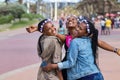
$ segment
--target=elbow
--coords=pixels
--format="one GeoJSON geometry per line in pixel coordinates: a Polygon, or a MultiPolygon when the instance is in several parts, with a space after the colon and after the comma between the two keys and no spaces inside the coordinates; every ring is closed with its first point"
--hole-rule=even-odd
{"type": "Polygon", "coordinates": [[[104,43],[104,41],[98,40],[98,46],[101,47],[102,47],[102,46],[104,43]]]}

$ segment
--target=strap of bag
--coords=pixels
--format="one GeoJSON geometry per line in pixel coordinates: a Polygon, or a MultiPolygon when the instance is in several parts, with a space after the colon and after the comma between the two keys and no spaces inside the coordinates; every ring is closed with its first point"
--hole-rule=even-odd
{"type": "Polygon", "coordinates": [[[40,41],[43,35],[42,34],[39,38],[38,43],[41,53],[42,53],[41,41],[40,41]]]}

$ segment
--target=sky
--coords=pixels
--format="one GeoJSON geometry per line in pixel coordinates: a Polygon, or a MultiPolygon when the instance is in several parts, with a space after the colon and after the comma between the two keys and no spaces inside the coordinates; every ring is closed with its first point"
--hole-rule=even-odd
{"type": "MultiPolygon", "coordinates": [[[[69,2],[76,3],[82,0],[42,0],[45,2],[55,2],[53,1],[62,2],[69,2]]],[[[0,2],[6,1],[4,0],[0,0],[0,2]]],[[[30,1],[37,1],[35,0],[29,0],[30,1]]],[[[13,1],[18,1],[16,0],[10,0],[13,1]]],[[[27,0],[23,0],[23,1],[27,1],[27,0]]]]}

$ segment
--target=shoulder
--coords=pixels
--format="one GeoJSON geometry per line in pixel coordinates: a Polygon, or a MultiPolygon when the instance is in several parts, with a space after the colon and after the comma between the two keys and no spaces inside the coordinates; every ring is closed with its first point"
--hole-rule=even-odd
{"type": "Polygon", "coordinates": [[[60,39],[54,36],[48,36],[46,39],[46,41],[49,41],[51,43],[57,43],[55,42],[59,43],[62,43],[60,39]]]}
{"type": "Polygon", "coordinates": [[[92,40],[88,37],[84,37],[80,38],[75,38],[71,41],[74,43],[77,43],[82,44],[84,42],[90,41],[92,40]]]}
{"type": "Polygon", "coordinates": [[[47,36],[45,40],[52,41],[56,40],[56,37],[54,36],[47,36]]]}
{"type": "Polygon", "coordinates": [[[88,38],[74,38],[73,41],[75,42],[79,42],[84,40],[88,38]]]}
{"type": "Polygon", "coordinates": [[[74,38],[73,40],[72,38],[71,44],[76,44],[80,42],[81,42],[81,38],[74,38]]]}

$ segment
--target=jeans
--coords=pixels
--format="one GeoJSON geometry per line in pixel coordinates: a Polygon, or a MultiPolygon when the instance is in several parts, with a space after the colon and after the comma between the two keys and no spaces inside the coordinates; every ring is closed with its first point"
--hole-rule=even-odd
{"type": "Polygon", "coordinates": [[[101,73],[94,73],[96,74],[92,74],[78,79],[76,80],[104,80],[104,79],[101,73]]]}

